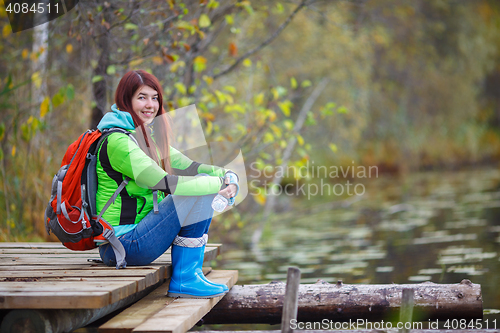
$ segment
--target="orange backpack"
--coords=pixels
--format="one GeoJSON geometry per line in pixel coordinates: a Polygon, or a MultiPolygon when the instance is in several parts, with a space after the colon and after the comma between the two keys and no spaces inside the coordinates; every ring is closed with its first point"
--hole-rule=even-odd
{"type": "Polygon", "coordinates": [[[89,130],[81,135],[78,139],[69,146],[62,161],[61,167],[53,179],[51,197],[45,212],[45,220],[46,230],[50,235],[50,229],[67,248],[79,251],[89,250],[97,247],[96,241],[109,241],[115,253],[116,259],[116,268],[126,267],[124,247],[114,234],[114,228],[101,217],[107,209],[127,184],[130,178],[126,177],[98,215],[96,207],[97,177],[96,171],[97,155],[101,143],[111,134],[117,132],[127,134],[135,141],[128,131],[120,128],[104,129],[103,131],[89,130]]]}

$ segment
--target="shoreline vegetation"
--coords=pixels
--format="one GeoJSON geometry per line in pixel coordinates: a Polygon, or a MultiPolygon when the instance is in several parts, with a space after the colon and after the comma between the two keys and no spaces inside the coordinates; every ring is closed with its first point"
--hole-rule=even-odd
{"type": "MultiPolygon", "coordinates": [[[[452,172],[469,168],[498,167],[500,157],[500,2],[493,0],[451,2],[426,0],[337,1],[301,0],[286,2],[217,0],[148,2],[111,0],[104,3],[94,0],[81,2],[66,14],[49,22],[21,32],[13,32],[3,4],[0,0],[0,108],[0,217],[0,241],[55,240],[46,236],[42,216],[50,195],[50,183],[68,146],[81,132],[94,127],[113,103],[112,92],[123,74],[130,69],[145,69],[160,78],[164,91],[166,110],[171,111],[195,104],[203,138],[210,143],[229,143],[241,151],[248,176],[248,184],[260,188],[261,192],[248,198],[221,218],[223,229],[241,233],[243,226],[258,223],[257,218],[275,213],[263,181],[292,190],[308,182],[323,181],[333,191],[336,182],[397,176],[403,187],[406,178],[425,171],[452,172]]],[[[194,133],[187,121],[180,132],[194,133]]],[[[212,164],[225,165],[221,158],[212,164]]]]}

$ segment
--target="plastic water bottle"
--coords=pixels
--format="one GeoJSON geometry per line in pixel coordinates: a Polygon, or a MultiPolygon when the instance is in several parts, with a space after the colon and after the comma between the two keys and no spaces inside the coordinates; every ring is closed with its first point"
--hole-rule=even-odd
{"type": "Polygon", "coordinates": [[[228,204],[228,199],[223,196],[219,194],[214,198],[214,199],[211,206],[215,211],[220,212],[224,211],[228,204]]]}

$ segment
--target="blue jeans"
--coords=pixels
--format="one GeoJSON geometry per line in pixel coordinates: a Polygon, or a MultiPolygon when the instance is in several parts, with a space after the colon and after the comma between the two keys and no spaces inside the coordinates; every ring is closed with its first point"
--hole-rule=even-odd
{"type": "MultiPolygon", "coordinates": [[[[197,196],[187,196],[169,195],[160,202],[159,207],[159,213],[155,215],[152,210],[141,220],[133,230],[119,237],[120,242],[123,244],[126,252],[126,260],[128,265],[148,265],[164,253],[171,245],[174,239],[177,235],[191,238],[197,238],[208,232],[209,227],[213,216],[213,211],[211,204],[216,194],[211,195],[197,196]]],[[[115,256],[110,243],[100,246],[99,251],[101,258],[106,265],[111,266],[115,266],[115,256]]]]}

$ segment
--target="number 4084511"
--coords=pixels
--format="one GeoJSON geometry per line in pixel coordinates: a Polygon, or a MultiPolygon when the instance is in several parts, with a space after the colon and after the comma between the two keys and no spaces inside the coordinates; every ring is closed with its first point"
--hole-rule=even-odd
{"type": "Polygon", "coordinates": [[[24,13],[24,14],[31,13],[44,13],[46,9],[48,13],[51,13],[51,10],[55,12],[55,13],[59,13],[59,4],[57,3],[53,4],[49,3],[34,3],[30,5],[29,3],[14,3],[10,2],[6,8],[6,12],[11,13],[17,14],[24,13]]]}
{"type": "Polygon", "coordinates": [[[473,320],[459,319],[453,319],[451,320],[449,319],[444,323],[443,327],[447,329],[496,329],[497,323],[496,319],[490,321],[489,319],[484,320],[480,319],[473,320]]]}

